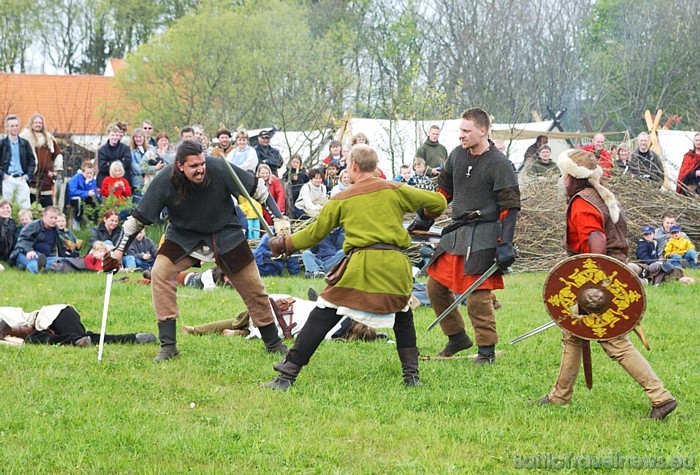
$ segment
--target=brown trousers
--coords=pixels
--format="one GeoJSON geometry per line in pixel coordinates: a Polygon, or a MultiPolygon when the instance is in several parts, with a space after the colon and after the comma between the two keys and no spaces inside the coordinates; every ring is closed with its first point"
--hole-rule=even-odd
{"type": "MultiPolygon", "coordinates": [[[[488,346],[498,344],[498,335],[496,329],[495,313],[490,290],[478,290],[467,296],[467,312],[474,330],[476,346],[488,346]]],[[[455,301],[455,296],[451,289],[441,284],[429,276],[426,287],[428,297],[437,317],[455,301]]],[[[447,336],[455,334],[465,329],[465,322],[457,307],[456,308],[439,323],[443,332],[447,336]]]]}
{"type": "MultiPolygon", "coordinates": [[[[610,358],[616,361],[641,385],[651,402],[652,406],[658,406],[670,401],[673,397],[670,392],[666,390],[662,382],[654,372],[648,362],[634,346],[629,339],[627,334],[610,340],[598,342],[610,358]]],[[[548,397],[554,404],[567,404],[572,398],[575,384],[582,360],[581,339],[567,331],[563,331],[562,346],[562,356],[560,370],[557,380],[548,397]]]]}
{"type": "MultiPolygon", "coordinates": [[[[177,302],[177,275],[195,264],[199,261],[193,257],[187,256],[175,263],[164,255],[159,254],[156,258],[152,272],[152,299],[155,312],[158,321],[175,320],[179,314],[177,302]]],[[[265,287],[261,279],[255,262],[250,262],[249,264],[232,274],[226,274],[229,279],[243,300],[254,324],[259,327],[274,323],[274,319],[265,287]]]]}

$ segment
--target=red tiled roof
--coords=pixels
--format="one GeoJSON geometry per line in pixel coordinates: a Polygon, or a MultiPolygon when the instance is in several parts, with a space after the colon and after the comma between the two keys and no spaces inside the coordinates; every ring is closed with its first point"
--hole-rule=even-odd
{"type": "Polygon", "coordinates": [[[32,115],[38,112],[44,116],[46,126],[52,132],[90,135],[95,134],[104,134],[108,124],[116,119],[116,109],[123,100],[118,90],[112,86],[114,78],[95,75],[48,75],[0,73],[0,114],[3,118],[10,113],[19,115],[23,127],[32,115]]]}

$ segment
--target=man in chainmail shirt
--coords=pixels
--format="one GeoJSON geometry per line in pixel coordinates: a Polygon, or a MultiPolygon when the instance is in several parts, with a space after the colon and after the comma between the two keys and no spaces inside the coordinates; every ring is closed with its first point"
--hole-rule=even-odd
{"type": "MultiPolygon", "coordinates": [[[[205,157],[202,147],[197,141],[186,140],[178,147],[174,163],[155,176],[133,214],[125,221],[123,236],[116,249],[106,257],[103,268],[107,272],[117,269],[125,251],[141,229],[157,220],[162,210],[167,207],[170,222],[165,233],[165,240],[158,253],[152,272],[152,300],[158,323],[161,349],[154,361],[163,361],[179,355],[176,345],[176,322],[178,311],[176,296],[177,276],[181,271],[198,264],[200,260],[215,261],[232,283],[241,296],[254,323],[259,329],[267,351],[286,354],[287,348],[279,338],[265,287],[261,279],[253,256],[237,218],[232,195],[238,198],[241,194],[234,179],[226,169],[223,160],[212,157],[205,157]]],[[[267,206],[275,217],[283,217],[263,182],[246,171],[234,166],[234,171],[251,196],[267,206]]]]}
{"type": "MultiPolygon", "coordinates": [[[[502,270],[514,263],[513,235],[520,204],[520,192],[516,175],[509,160],[488,138],[491,118],[484,110],[474,108],[463,112],[460,127],[460,145],[452,151],[438,179],[438,190],[452,203],[452,223],[443,230],[442,237],[428,267],[427,293],[435,313],[439,315],[455,301],[454,293],[462,293],[497,261],[502,270]]],[[[493,363],[495,359],[495,346],[498,341],[491,290],[504,288],[501,272],[492,275],[467,298],[467,310],[475,335],[478,352],[475,364],[481,365],[493,363]]],[[[464,319],[456,308],[440,322],[442,331],[450,339],[439,355],[450,356],[474,345],[466,333],[464,319]]],[[[434,217],[421,210],[410,228],[415,229],[429,229],[434,217]]]]}

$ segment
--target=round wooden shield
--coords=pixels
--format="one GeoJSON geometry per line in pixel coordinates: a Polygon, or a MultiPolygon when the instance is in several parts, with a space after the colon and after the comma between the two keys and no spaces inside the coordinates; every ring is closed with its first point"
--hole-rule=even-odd
{"type": "Polygon", "coordinates": [[[543,300],[550,316],[561,327],[586,340],[607,340],[628,333],[639,323],[644,313],[646,301],[642,283],[626,265],[617,260],[604,255],[594,254],[580,254],[563,260],[555,266],[546,279],[543,291],[543,300]]]}

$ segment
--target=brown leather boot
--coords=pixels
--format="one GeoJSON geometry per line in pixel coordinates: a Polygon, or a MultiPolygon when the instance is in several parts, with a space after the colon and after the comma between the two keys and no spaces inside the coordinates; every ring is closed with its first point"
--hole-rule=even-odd
{"type": "Polygon", "coordinates": [[[290,361],[285,357],[283,360],[273,366],[274,369],[280,373],[276,378],[269,382],[261,384],[263,386],[271,389],[284,391],[289,389],[294,383],[302,367],[290,361]]]}
{"type": "Polygon", "coordinates": [[[404,348],[397,349],[402,366],[404,385],[411,387],[416,387],[424,385],[419,379],[418,372],[418,359],[419,353],[416,347],[404,348]]]}
{"type": "Polygon", "coordinates": [[[0,320],[0,339],[2,339],[6,336],[11,336],[24,339],[25,338],[34,331],[34,328],[30,326],[13,327],[8,324],[4,320],[0,320]]]}
{"type": "Polygon", "coordinates": [[[446,357],[450,357],[459,352],[470,348],[473,346],[473,342],[468,336],[465,331],[466,330],[462,330],[458,333],[453,335],[448,335],[448,341],[446,345],[443,350],[438,353],[438,356],[446,357]]]}
{"type": "Polygon", "coordinates": [[[662,420],[677,408],[677,400],[673,399],[661,405],[656,407],[652,407],[651,412],[650,410],[649,418],[657,420],[662,420]]]}

